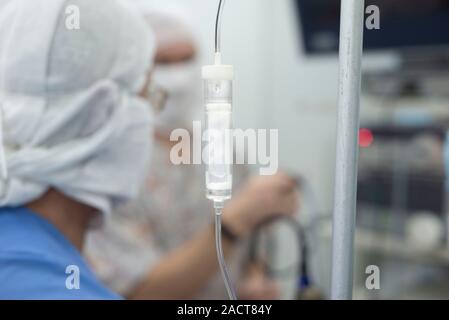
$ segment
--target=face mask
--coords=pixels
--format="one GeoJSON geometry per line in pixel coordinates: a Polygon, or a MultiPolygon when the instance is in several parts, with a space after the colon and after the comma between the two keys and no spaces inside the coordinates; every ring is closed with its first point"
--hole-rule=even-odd
{"type": "MultiPolygon", "coordinates": [[[[99,152],[97,156],[90,159],[79,174],[78,185],[82,190],[93,190],[92,194],[83,194],[74,189],[73,196],[83,202],[88,203],[106,213],[136,198],[145,182],[152,146],[152,117],[148,102],[136,97],[127,97],[128,108],[133,109],[117,113],[117,121],[112,129],[115,133],[99,152]]],[[[73,180],[69,182],[70,186],[74,185],[73,180]]],[[[70,195],[71,189],[65,192],[70,195]]]]}
{"type": "Polygon", "coordinates": [[[158,66],[154,71],[153,78],[156,83],[168,91],[169,96],[164,109],[156,115],[155,124],[157,130],[166,133],[178,128],[190,128],[193,118],[201,107],[201,83],[200,68],[196,62],[188,62],[162,66],[158,66]]]}
{"type": "Polygon", "coordinates": [[[24,101],[20,101],[13,97],[5,99],[5,124],[16,124],[10,128],[21,127],[27,124],[34,129],[32,139],[23,139],[24,130],[7,130],[5,136],[9,177],[1,186],[1,194],[0,205],[18,206],[38,198],[52,187],[81,202],[89,205],[106,214],[110,213],[114,207],[136,197],[145,179],[149,159],[151,143],[152,114],[148,104],[138,97],[124,92],[111,82],[103,82],[93,87],[89,90],[72,97],[63,96],[59,99],[51,100],[34,101],[33,109],[24,101]],[[18,147],[12,148],[20,140],[28,140],[18,147]],[[37,110],[41,110],[40,117],[34,115],[37,110]]]}

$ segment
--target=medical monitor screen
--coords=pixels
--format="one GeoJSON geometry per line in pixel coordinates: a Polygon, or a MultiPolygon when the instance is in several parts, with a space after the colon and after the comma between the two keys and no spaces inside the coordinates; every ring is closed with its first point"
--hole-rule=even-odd
{"type": "MultiPolygon", "coordinates": [[[[449,0],[366,0],[366,6],[374,5],[379,8],[379,29],[368,30],[365,26],[364,45],[366,50],[398,50],[412,48],[430,48],[442,46],[449,46],[449,0]]],[[[338,52],[339,40],[340,10],[341,0],[296,0],[300,25],[302,31],[305,50],[308,54],[333,53],[338,52]]],[[[365,17],[365,21],[372,15],[367,13],[365,17]]]]}

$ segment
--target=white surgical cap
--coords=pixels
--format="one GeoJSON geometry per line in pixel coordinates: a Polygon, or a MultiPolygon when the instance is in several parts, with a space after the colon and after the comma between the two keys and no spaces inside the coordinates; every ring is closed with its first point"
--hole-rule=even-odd
{"type": "Polygon", "coordinates": [[[144,9],[144,15],[147,21],[154,31],[158,45],[159,47],[185,42],[195,44],[197,36],[193,22],[190,18],[190,12],[182,7],[167,7],[163,8],[144,9]]]}
{"type": "Polygon", "coordinates": [[[151,133],[151,115],[149,106],[137,96],[144,83],[155,50],[148,27],[140,16],[119,0],[13,0],[0,10],[0,95],[3,114],[3,129],[8,178],[2,182],[0,189],[0,205],[7,206],[23,205],[40,197],[50,188],[54,188],[105,213],[109,213],[114,205],[135,196],[145,176],[144,168],[149,157],[149,144],[151,133]],[[79,29],[76,28],[77,13],[79,13],[79,29]]]}

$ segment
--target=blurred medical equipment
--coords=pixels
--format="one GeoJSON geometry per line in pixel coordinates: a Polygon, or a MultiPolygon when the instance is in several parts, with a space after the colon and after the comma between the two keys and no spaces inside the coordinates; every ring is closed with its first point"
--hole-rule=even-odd
{"type": "Polygon", "coordinates": [[[207,155],[206,180],[207,198],[213,201],[216,212],[215,219],[216,226],[215,228],[217,255],[229,298],[236,301],[237,297],[227,269],[222,248],[221,237],[221,216],[225,201],[230,199],[232,194],[232,134],[231,130],[232,122],[232,85],[234,74],[233,67],[229,65],[223,65],[221,62],[221,24],[222,12],[225,0],[220,0],[216,21],[215,32],[215,64],[203,67],[202,72],[202,76],[204,80],[204,89],[206,113],[206,123],[208,150],[207,155]]]}
{"type": "Polygon", "coordinates": [[[438,249],[441,245],[444,238],[444,225],[442,220],[436,216],[431,212],[418,212],[410,217],[407,222],[406,229],[406,233],[407,241],[416,247],[422,250],[429,249],[438,249]]]}
{"type": "Polygon", "coordinates": [[[301,222],[295,217],[286,217],[270,219],[259,225],[250,238],[248,258],[248,264],[261,266],[268,277],[281,279],[285,278],[288,279],[292,278],[296,283],[296,289],[295,298],[299,300],[316,300],[323,299],[324,295],[316,285],[313,277],[322,277],[321,270],[317,270],[316,265],[321,263],[317,245],[319,235],[317,234],[319,225],[322,219],[327,220],[327,215],[323,216],[319,213],[315,194],[309,182],[303,177],[295,178],[297,185],[303,196],[303,208],[301,211],[301,222]],[[282,261],[282,266],[278,266],[279,262],[275,253],[280,252],[283,241],[279,237],[281,231],[283,236],[289,234],[288,240],[294,239],[295,247],[289,255],[290,261],[282,261]],[[314,272],[310,271],[315,268],[314,272]]]}
{"type": "MultiPolygon", "coordinates": [[[[381,29],[366,30],[364,37],[364,46],[367,51],[376,50],[405,50],[413,48],[419,48],[421,52],[426,51],[433,51],[439,46],[449,46],[449,34],[445,32],[435,32],[449,29],[449,0],[416,0],[412,2],[405,0],[397,0],[393,2],[389,0],[366,0],[366,6],[377,5],[381,11],[381,29]]],[[[305,50],[309,54],[336,53],[338,49],[340,16],[339,11],[340,0],[323,0],[318,2],[313,0],[295,0],[301,21],[300,26],[302,30],[305,50]]]]}
{"type": "MultiPolygon", "coordinates": [[[[405,231],[406,221],[411,213],[419,211],[431,212],[438,217],[444,217],[446,210],[445,172],[443,162],[444,143],[447,124],[433,122],[407,125],[402,121],[392,123],[375,124],[364,126],[365,137],[360,138],[361,147],[359,161],[358,194],[357,198],[359,206],[359,226],[380,232],[392,232],[402,237],[405,231]],[[387,213],[387,217],[382,217],[383,213],[387,213]]],[[[421,121],[425,117],[420,117],[421,121]]]]}
{"type": "Polygon", "coordinates": [[[250,241],[249,255],[248,264],[261,265],[269,278],[292,278],[296,279],[296,291],[295,298],[298,300],[316,300],[323,299],[323,294],[315,286],[313,276],[310,270],[311,263],[310,254],[310,240],[307,236],[307,232],[314,232],[312,225],[306,226],[301,225],[295,218],[284,218],[277,220],[270,220],[260,225],[252,235],[250,241]],[[286,266],[279,267],[272,262],[277,259],[271,255],[279,249],[280,244],[276,236],[272,234],[272,227],[278,227],[281,225],[290,229],[296,239],[296,245],[297,247],[296,254],[292,252],[295,261],[290,263],[286,266]]]}
{"type": "MultiPolygon", "coordinates": [[[[418,260],[412,244],[405,240],[418,238],[410,235],[410,225],[416,225],[415,214],[422,211],[432,212],[433,221],[442,221],[447,213],[447,194],[444,185],[445,175],[441,164],[444,134],[447,129],[447,119],[448,111],[434,112],[432,105],[436,103],[447,109],[447,98],[449,94],[449,34],[443,31],[449,28],[449,0],[390,1],[386,0],[366,0],[366,6],[377,5],[380,10],[380,29],[369,30],[365,27],[364,44],[369,56],[373,56],[373,65],[367,62],[363,80],[363,91],[371,96],[365,96],[362,117],[376,120],[386,114],[396,113],[394,121],[383,121],[373,126],[372,122],[364,121],[365,130],[361,132],[360,149],[360,161],[358,183],[358,205],[357,220],[360,233],[368,232],[369,241],[365,241],[365,235],[358,235],[357,242],[360,247],[369,242],[370,260],[381,250],[371,248],[377,246],[390,253],[390,247],[399,248],[408,253],[406,262],[418,260]],[[375,98],[378,105],[386,106],[383,111],[368,109],[375,98]],[[410,112],[410,102],[420,105],[421,110],[410,112]],[[381,229],[388,232],[377,233],[381,229]]],[[[337,53],[340,44],[338,25],[343,22],[339,16],[340,0],[296,0],[305,52],[315,57],[337,53]]],[[[418,256],[439,256],[441,247],[418,256]]],[[[439,226],[428,230],[436,230],[431,242],[437,239],[441,246],[439,226]]],[[[370,11],[366,10],[365,18],[370,17],[370,11]]],[[[361,282],[361,291],[365,290],[365,284],[361,282]]],[[[395,250],[391,257],[399,256],[395,250]]],[[[426,242],[425,238],[414,242],[426,242]]],[[[360,258],[356,264],[362,267],[360,258]]],[[[432,262],[442,260],[431,258],[432,262]]]]}
{"type": "Polygon", "coordinates": [[[0,13],[0,24],[9,28],[0,28],[0,68],[2,109],[4,114],[4,141],[7,159],[8,177],[1,185],[0,206],[18,206],[37,199],[52,187],[105,213],[109,213],[114,206],[137,195],[143,181],[150,150],[151,120],[152,116],[148,103],[138,96],[145,83],[155,49],[149,29],[138,13],[130,9],[123,13],[123,3],[111,5],[111,9],[101,13],[92,9],[91,0],[78,0],[77,4],[83,13],[83,27],[74,33],[59,19],[66,1],[50,1],[47,6],[25,0],[9,1],[0,13]],[[115,34],[110,37],[104,34],[115,34]]]}
{"type": "MultiPolygon", "coordinates": [[[[430,94],[448,96],[449,74],[449,33],[445,32],[449,27],[449,0],[417,0],[413,1],[401,0],[392,1],[386,0],[366,0],[366,6],[376,5],[380,10],[380,28],[371,30],[366,28],[364,36],[364,47],[368,53],[394,52],[399,55],[393,66],[377,68],[364,73],[364,90],[384,96],[400,95],[417,95],[425,93],[430,94]]],[[[340,0],[324,0],[319,2],[312,0],[296,0],[305,51],[308,55],[316,55],[334,53],[338,52],[339,22],[338,8],[340,0]]],[[[367,19],[373,11],[367,10],[367,19]]]]}

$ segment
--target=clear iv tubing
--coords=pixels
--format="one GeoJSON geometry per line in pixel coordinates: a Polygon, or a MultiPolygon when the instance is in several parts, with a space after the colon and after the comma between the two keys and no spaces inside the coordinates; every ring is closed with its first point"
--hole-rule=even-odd
{"type": "MultiPolygon", "coordinates": [[[[222,212],[224,205],[224,200],[230,198],[230,190],[231,186],[229,186],[229,194],[221,194],[218,198],[214,191],[211,195],[208,189],[208,198],[212,199],[214,203],[215,213],[215,237],[217,257],[220,269],[228,296],[230,300],[237,300],[237,296],[231,280],[224,256],[222,245],[222,212]]],[[[225,120],[230,120],[230,110],[226,110],[228,108],[227,104],[220,103],[218,104],[209,104],[208,111],[208,123],[212,121],[222,129],[230,124],[225,120]],[[217,109],[220,109],[219,114],[226,119],[218,122],[212,114],[212,109],[217,113],[217,109]],[[229,118],[227,119],[226,114],[229,118]]],[[[221,64],[220,58],[221,46],[221,18],[225,0],[220,0],[217,15],[215,29],[215,64],[221,64]]],[[[221,89],[225,88],[225,92],[232,95],[232,86],[231,82],[223,82],[213,82],[213,86],[221,89]]],[[[223,175],[226,176],[230,173],[225,170],[223,175]]],[[[206,183],[210,185],[211,179],[207,179],[206,183]]],[[[221,171],[226,167],[221,167],[221,170],[216,167],[214,168],[221,171]]],[[[220,185],[228,185],[228,183],[224,183],[221,181],[220,185]]],[[[224,97],[218,97],[217,101],[221,100],[224,97]]],[[[226,148],[223,144],[222,148],[226,148]]],[[[229,109],[231,105],[229,103],[229,109]]]]}
{"type": "Polygon", "coordinates": [[[216,19],[215,32],[215,51],[216,53],[220,53],[221,51],[221,33],[222,17],[222,13],[225,2],[225,0],[220,0],[216,19]]]}
{"type": "Polygon", "coordinates": [[[216,205],[215,208],[216,212],[215,217],[215,232],[216,248],[218,260],[220,268],[223,278],[228,296],[230,300],[237,300],[237,296],[230,277],[226,264],[222,247],[221,223],[222,212],[222,208],[216,205]]]}

